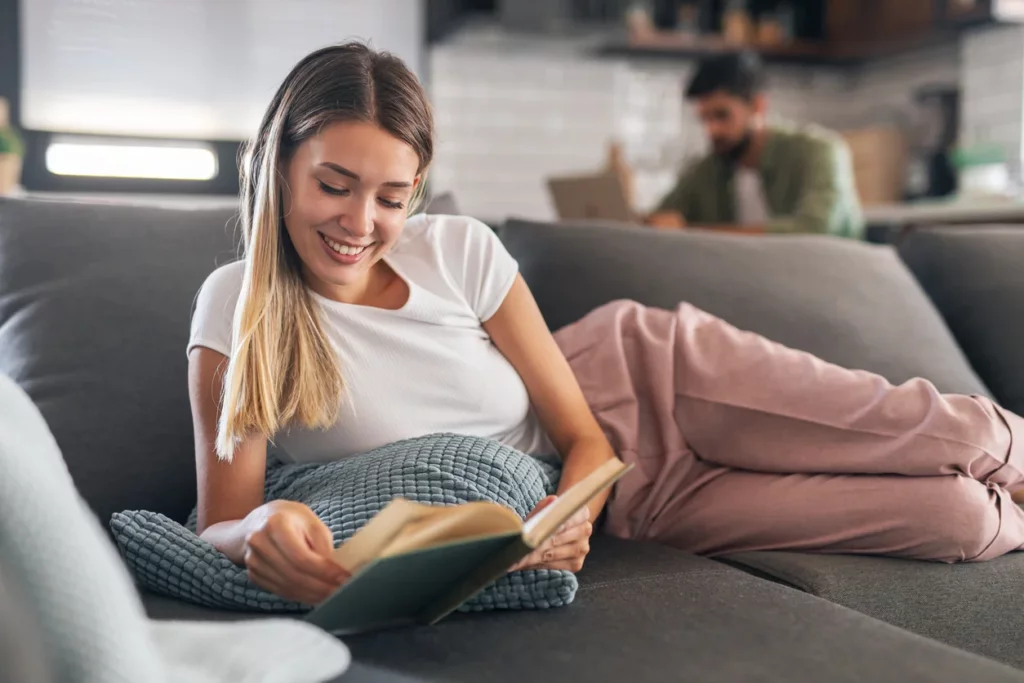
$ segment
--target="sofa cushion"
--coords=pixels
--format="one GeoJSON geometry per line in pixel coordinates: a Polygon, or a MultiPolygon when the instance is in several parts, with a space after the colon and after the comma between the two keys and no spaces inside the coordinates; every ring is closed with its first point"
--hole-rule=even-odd
{"type": "Polygon", "coordinates": [[[1004,227],[972,227],[924,229],[911,232],[900,246],[900,253],[943,315],[956,338],[974,367],[1000,403],[1016,413],[1024,414],[1024,354],[1021,350],[1024,331],[1024,230],[1020,226],[1004,227]]]}
{"type": "Polygon", "coordinates": [[[650,306],[673,308],[680,300],[688,302],[745,329],[844,366],[877,372],[896,384],[921,375],[933,381],[942,391],[985,394],[987,390],[969,365],[937,311],[892,248],[821,236],[744,237],[695,231],[665,232],[645,228],[596,225],[557,225],[511,220],[499,232],[530,286],[552,330],[577,320],[595,307],[615,299],[631,299],[650,306]]]}
{"type": "MultiPolygon", "coordinates": [[[[634,683],[681,681],[820,683],[884,680],[915,681],[1024,681],[1024,673],[937,643],[803,593],[749,576],[735,569],[663,546],[599,537],[594,540],[592,554],[580,576],[581,589],[575,603],[564,609],[453,615],[434,627],[400,629],[344,638],[358,664],[410,676],[422,681],[517,683],[524,681],[630,681],[634,683]]],[[[198,609],[191,616],[208,616],[198,609]]],[[[190,614],[177,612],[176,619],[190,614]]]]}
{"type": "MultiPolygon", "coordinates": [[[[593,540],[593,546],[584,568],[579,574],[580,583],[591,585],[613,585],[620,582],[653,580],[662,575],[674,573],[689,566],[692,556],[670,548],[652,543],[627,541],[604,535],[596,535],[593,540]]],[[[260,618],[268,615],[258,613],[204,608],[158,595],[143,593],[143,603],[150,617],[156,619],[187,619],[228,620],[260,618]]]]}
{"type": "MultiPolygon", "coordinates": [[[[345,638],[357,661],[411,674],[432,681],[489,681],[496,683],[548,680],[659,682],[668,680],[732,682],[747,681],[795,682],[1024,680],[1023,673],[947,647],[822,600],[741,573],[720,564],[665,548],[666,563],[656,572],[609,572],[603,580],[584,571],[577,602],[560,610],[459,615],[432,628],[406,629],[345,638]]],[[[637,544],[606,545],[607,560],[636,568],[627,558],[637,544]]],[[[644,564],[658,561],[648,554],[644,564]]]]}
{"type": "Polygon", "coordinates": [[[195,501],[194,451],[188,394],[186,350],[192,303],[200,286],[211,270],[234,256],[236,228],[232,209],[190,209],[30,200],[0,199],[0,373],[10,375],[39,407],[59,445],[79,491],[105,524],[114,510],[146,508],[183,520],[195,501]]]}
{"type": "Polygon", "coordinates": [[[721,559],[763,577],[768,577],[916,633],[1024,669],[1024,649],[1021,635],[1024,631],[1024,598],[1021,593],[1024,580],[1024,554],[1012,554],[985,563],[946,564],[867,556],[828,555],[776,552],[752,552],[732,555],[721,559]]]}

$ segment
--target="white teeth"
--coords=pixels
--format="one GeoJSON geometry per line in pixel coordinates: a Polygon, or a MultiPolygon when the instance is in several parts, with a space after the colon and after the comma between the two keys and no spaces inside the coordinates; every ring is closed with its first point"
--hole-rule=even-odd
{"type": "Polygon", "coordinates": [[[366,247],[355,247],[342,244],[333,240],[325,235],[321,235],[328,245],[336,252],[343,255],[356,255],[364,251],[366,247]]]}

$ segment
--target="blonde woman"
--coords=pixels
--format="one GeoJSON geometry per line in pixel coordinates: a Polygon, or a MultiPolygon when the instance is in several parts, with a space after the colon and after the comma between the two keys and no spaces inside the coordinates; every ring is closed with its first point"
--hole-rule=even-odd
{"type": "Polygon", "coordinates": [[[241,204],[246,258],[215,270],[199,292],[188,351],[198,479],[198,532],[265,588],[287,598],[315,604],[348,578],[330,559],[331,533],[303,504],[262,499],[269,439],[294,461],[315,462],[348,457],[400,439],[444,431],[488,437],[530,454],[559,453],[563,461],[562,489],[615,456],[638,463],[635,472],[516,568],[543,567],[579,570],[588,552],[593,523],[606,507],[606,531],[621,536],[654,539],[707,555],[760,548],[876,553],[945,561],[989,559],[1024,545],[1024,515],[1009,499],[1024,478],[1021,420],[981,397],[943,396],[922,379],[895,388],[876,375],[846,370],[740,330],[687,305],[672,313],[614,301],[552,337],[512,258],[488,227],[466,217],[409,215],[417,205],[433,152],[432,114],[424,90],[400,60],[355,43],[318,50],[298,63],[276,93],[244,158],[241,204]]]}

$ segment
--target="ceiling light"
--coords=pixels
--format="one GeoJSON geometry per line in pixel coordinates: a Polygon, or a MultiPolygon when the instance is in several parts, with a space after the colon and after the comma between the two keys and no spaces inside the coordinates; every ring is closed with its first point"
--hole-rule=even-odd
{"type": "Polygon", "coordinates": [[[64,176],[76,176],[186,180],[209,180],[217,175],[217,157],[208,145],[141,142],[136,143],[117,141],[109,142],[91,141],[58,140],[51,143],[46,150],[46,167],[51,173],[64,176]]]}

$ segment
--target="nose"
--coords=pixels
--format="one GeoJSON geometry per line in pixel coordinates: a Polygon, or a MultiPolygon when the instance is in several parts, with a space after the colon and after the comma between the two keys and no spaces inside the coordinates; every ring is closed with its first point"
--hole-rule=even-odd
{"type": "Polygon", "coordinates": [[[350,203],[350,210],[339,216],[339,226],[354,237],[365,238],[372,234],[374,230],[375,214],[375,205],[372,198],[368,201],[358,201],[350,203]]]}

